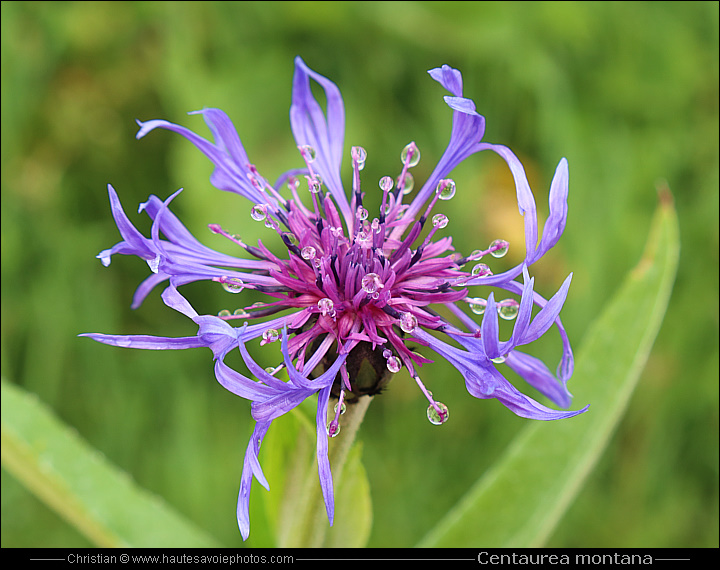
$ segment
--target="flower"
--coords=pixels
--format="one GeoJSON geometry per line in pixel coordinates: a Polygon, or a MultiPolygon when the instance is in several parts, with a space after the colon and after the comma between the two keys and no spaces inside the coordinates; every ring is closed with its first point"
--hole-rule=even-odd
{"type": "Polygon", "coordinates": [[[483,142],[485,118],[476,112],[473,100],[464,97],[461,72],[445,65],[428,73],[451,94],[444,99],[453,112],[451,138],[436,168],[408,204],[404,202],[415,186],[410,170],[420,161],[420,151],[413,141],[401,151],[401,170],[396,179],[386,175],[378,182],[383,200],[376,218],[364,207],[360,173],[369,154],[361,147],[351,147],[352,189],[348,200],[339,172],[344,152],[344,105],[337,86],[296,59],[289,121],[304,166],[284,174],[272,185],[252,165],[230,119],[220,109],[199,110],[214,137],[212,143],[182,126],[159,120],[140,122],[137,139],[160,127],[186,137],[215,164],[210,182],[219,189],[236,193],[250,201],[250,218],[267,226],[269,236],[280,239],[285,251],[278,256],[261,241],[254,247],[212,223],[209,230],[234,242],[253,259],[223,255],[199,243],[168,208],[180,190],[164,201],[152,195],[140,208],[152,219],[151,237],[145,237],[129,221],[112,186],[108,186],[112,212],[123,240],[97,256],[107,266],[114,254],[135,255],[147,261],[152,273],[136,290],[132,307],[137,307],[157,284],[169,281],[161,297],[166,304],[194,321],[199,330],[195,336],[176,338],[129,335],[85,334],[97,341],[116,346],[146,349],[178,349],[209,347],[214,353],[216,379],[228,390],[251,401],[255,428],[245,455],[237,512],[242,537],[249,535],[248,500],[253,475],[267,489],[257,452],[272,421],[317,393],[317,457],[320,481],[330,523],[334,520],[333,485],[328,456],[328,437],[338,435],[341,404],[380,390],[392,374],[405,367],[429,402],[427,413],[430,422],[441,425],[450,417],[446,406],[434,398],[421,381],[419,368],[430,360],[411,349],[409,343],[426,347],[451,362],[464,378],[469,394],[482,399],[495,398],[520,417],[545,420],[568,418],[584,411],[555,411],[522,394],[499,371],[505,364],[560,407],[569,407],[571,397],[565,386],[573,371],[573,354],[559,315],[568,291],[571,275],[548,301],[536,293],[528,268],[556,243],[563,231],[567,214],[568,168],[566,159],[560,161],[549,189],[549,215],[538,244],[538,225],[535,201],[519,159],[505,146],[483,142]],[[467,157],[485,149],[501,155],[512,172],[525,229],[525,261],[498,275],[482,259],[503,257],[510,244],[500,239],[465,256],[454,253],[450,237],[436,237],[448,224],[448,217],[436,211],[439,203],[462,191],[448,175],[467,157]],[[178,287],[197,280],[215,281],[232,294],[248,288],[268,294],[268,302],[214,315],[199,315],[178,291],[178,287]],[[517,349],[541,337],[554,324],[562,338],[563,354],[556,376],[539,360],[517,349]],[[283,363],[266,371],[253,360],[246,345],[260,338],[260,345],[280,342],[283,363]],[[497,300],[493,291],[485,299],[468,294],[475,286],[490,286],[520,297],[497,300]],[[238,348],[250,374],[245,375],[224,364],[227,353],[238,348]],[[311,92],[311,79],[324,90],[328,109],[324,112],[311,92]],[[510,339],[500,340],[498,318],[515,321],[510,339]],[[333,419],[327,424],[327,411],[331,394],[340,399],[333,419]],[[449,320],[431,307],[444,306],[456,318],[449,320]],[[462,308],[483,317],[480,324],[462,308]],[[287,370],[288,380],[277,377],[281,369],[287,370]],[[370,363],[370,375],[359,371],[370,363]]]}

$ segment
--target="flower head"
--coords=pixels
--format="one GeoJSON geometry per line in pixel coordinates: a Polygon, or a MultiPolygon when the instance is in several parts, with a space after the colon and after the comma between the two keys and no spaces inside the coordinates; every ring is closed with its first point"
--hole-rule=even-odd
{"type": "Polygon", "coordinates": [[[451,362],[464,378],[469,394],[482,399],[494,398],[521,417],[546,420],[566,418],[585,411],[555,411],[522,394],[500,372],[506,365],[560,407],[568,407],[572,398],[565,387],[573,368],[573,355],[559,315],[570,285],[571,275],[548,301],[536,293],[528,268],[555,244],[564,230],[567,212],[568,165],[561,159],[550,187],[550,214],[539,240],[535,201],[519,159],[506,147],[483,142],[485,119],[476,112],[473,100],[464,97],[461,72],[445,65],[428,73],[451,94],[444,99],[453,112],[451,141],[432,173],[416,193],[411,169],[420,162],[420,151],[413,141],[401,150],[398,176],[384,176],[371,191],[382,193],[380,211],[371,214],[365,207],[361,173],[369,154],[360,146],[351,147],[352,189],[347,193],[339,173],[344,154],[344,105],[337,86],[296,58],[290,121],[302,164],[270,184],[251,163],[230,119],[219,109],[200,110],[215,140],[211,142],[181,126],[160,120],[140,122],[139,139],[158,127],[182,134],[215,164],[211,184],[249,200],[249,218],[267,227],[268,237],[282,244],[283,254],[276,254],[261,241],[251,246],[214,223],[209,230],[234,242],[247,256],[223,255],[199,243],[168,208],[180,190],[164,201],[152,195],[140,208],[153,220],[150,238],[141,234],[126,217],[115,190],[109,185],[111,208],[123,240],[97,256],[107,266],[115,253],[145,258],[152,272],[135,293],[133,308],[139,305],[156,285],[169,281],[162,295],[165,304],[192,319],[199,329],[195,336],[177,338],[91,334],[84,335],[113,346],[150,349],[209,348],[214,352],[216,379],[228,390],[251,401],[255,428],[245,456],[238,506],[238,522],[244,539],[249,535],[248,502],[252,476],[268,487],[258,460],[258,449],[272,421],[317,393],[317,456],[321,485],[330,522],[334,512],[332,479],[327,455],[328,437],[338,435],[341,405],[380,390],[394,373],[405,367],[428,401],[427,418],[440,425],[449,418],[448,408],[429,393],[420,378],[422,365],[431,361],[411,348],[421,344],[451,362]],[[490,149],[506,161],[515,180],[518,204],[525,226],[525,260],[514,268],[494,275],[491,260],[507,253],[509,243],[497,238],[485,249],[458,255],[445,231],[449,221],[439,206],[462,191],[449,176],[454,168],[473,153],[490,149]],[[234,295],[247,288],[266,293],[268,301],[215,315],[199,315],[178,291],[178,287],[197,280],[214,281],[234,295]],[[541,337],[554,325],[560,333],[564,351],[556,376],[539,360],[517,349],[541,337]],[[246,344],[280,344],[283,360],[276,368],[264,369],[252,359],[246,344]],[[238,349],[250,373],[245,375],[224,364],[227,353],[238,349]],[[324,112],[311,92],[311,80],[321,85],[328,102],[324,112]],[[491,287],[518,297],[475,296],[477,286],[491,287]],[[498,318],[515,322],[511,338],[501,341],[498,318]],[[327,423],[330,396],[339,398],[336,415],[327,423]],[[277,377],[284,368],[288,380],[277,377]]]}

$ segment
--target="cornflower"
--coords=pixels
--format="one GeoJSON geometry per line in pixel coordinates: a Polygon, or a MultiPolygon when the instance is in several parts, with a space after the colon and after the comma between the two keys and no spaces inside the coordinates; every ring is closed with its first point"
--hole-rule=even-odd
{"type": "Polygon", "coordinates": [[[462,73],[444,64],[428,73],[451,94],[443,98],[453,112],[450,142],[433,172],[408,203],[404,202],[416,185],[410,170],[420,161],[420,151],[413,141],[402,149],[400,175],[380,178],[381,210],[372,218],[364,205],[360,174],[368,157],[364,147],[351,148],[352,192],[347,197],[339,174],[344,151],[344,105],[337,85],[310,69],[299,57],[295,59],[290,124],[304,166],[284,173],[271,185],[251,163],[230,119],[220,109],[199,110],[213,135],[214,143],[179,125],[161,120],[139,122],[138,140],[157,127],[183,135],[211,160],[215,168],[209,180],[217,188],[250,200],[250,217],[281,241],[286,251],[277,256],[261,241],[251,246],[214,223],[208,229],[230,240],[250,256],[241,258],[220,253],[200,243],[168,208],[180,191],[163,200],[153,195],[140,207],[152,220],[151,236],[146,238],[129,221],[112,186],[108,186],[112,213],[123,240],[97,256],[106,267],[114,254],[135,255],[147,261],[152,273],[135,291],[132,307],[137,308],[153,288],[168,280],[162,295],[164,303],[195,321],[198,334],[181,338],[90,333],[83,335],[113,346],[157,350],[208,347],[213,351],[215,378],[228,390],[250,401],[255,426],[245,456],[237,508],[238,525],[244,540],[249,536],[249,494],[253,475],[264,487],[269,488],[258,459],[260,445],[272,421],[317,394],[317,459],[321,486],[330,525],[334,515],[333,485],[328,455],[328,438],[339,434],[342,409],[362,396],[376,394],[403,366],[428,400],[427,418],[440,426],[450,417],[447,406],[433,397],[420,378],[420,367],[431,360],[410,348],[418,344],[447,359],[461,373],[470,394],[481,399],[495,398],[520,417],[543,420],[567,418],[585,411],[556,411],[517,391],[498,369],[506,365],[561,408],[569,407],[572,397],[565,386],[573,371],[573,354],[559,315],[567,295],[572,273],[548,301],[536,293],[528,268],[556,244],[566,225],[569,166],[564,158],[559,163],[549,189],[549,215],[539,240],[536,204],[520,160],[505,146],[483,142],[485,121],[472,100],[463,96],[462,73]],[[519,209],[524,218],[525,258],[519,265],[496,275],[484,260],[501,257],[508,252],[509,242],[499,239],[465,256],[454,253],[450,237],[437,237],[448,224],[448,217],[433,210],[456,194],[456,184],[448,175],[467,157],[482,150],[494,151],[506,161],[514,178],[519,209]],[[270,300],[215,315],[199,315],[177,288],[200,279],[215,282],[234,295],[248,288],[266,294],[270,300]],[[562,340],[562,357],[555,376],[542,361],[517,349],[543,336],[554,324],[562,340]],[[264,369],[252,357],[246,345],[259,339],[260,346],[279,342],[283,360],[277,367],[264,369]],[[238,348],[250,375],[245,375],[224,364],[226,355],[238,348]],[[484,298],[468,294],[476,286],[491,287],[520,297],[496,299],[493,291],[484,298]],[[326,113],[312,94],[310,79],[320,85],[326,96],[326,113]],[[509,340],[499,339],[499,319],[515,321],[509,340]],[[339,399],[328,423],[330,397],[339,399]],[[479,324],[464,308],[483,318],[479,324]],[[308,206],[299,194],[309,191],[308,206]]]}

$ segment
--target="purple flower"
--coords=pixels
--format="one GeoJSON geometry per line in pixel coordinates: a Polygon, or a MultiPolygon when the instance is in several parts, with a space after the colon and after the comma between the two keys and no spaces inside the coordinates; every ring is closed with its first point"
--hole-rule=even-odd
{"type": "Polygon", "coordinates": [[[242,537],[249,537],[248,501],[252,477],[268,488],[258,460],[258,449],[272,421],[317,393],[317,452],[320,480],[330,523],[334,514],[333,485],[327,453],[328,437],[338,434],[341,405],[380,390],[392,374],[405,367],[428,400],[427,416],[432,423],[443,424],[448,418],[448,407],[433,398],[420,379],[420,367],[430,360],[410,348],[422,344],[457,367],[471,395],[482,399],[495,398],[519,416],[544,420],[568,418],[585,410],[564,412],[551,409],[520,393],[499,371],[506,365],[561,408],[570,406],[571,396],[565,387],[573,368],[573,354],[559,315],[570,285],[571,275],[548,301],[536,293],[528,268],[555,244],[564,230],[567,215],[568,165],[562,158],[549,188],[550,214],[539,240],[535,201],[519,159],[505,146],[482,142],[485,119],[476,112],[474,101],[463,96],[462,73],[445,65],[428,73],[451,94],[444,99],[453,112],[452,133],[446,150],[427,181],[410,200],[415,185],[410,169],[418,163],[421,154],[413,141],[402,150],[399,176],[379,180],[383,204],[375,217],[364,206],[360,175],[368,155],[363,147],[351,147],[352,192],[346,193],[339,173],[344,151],[344,106],[338,87],[296,58],[290,122],[303,165],[270,184],[251,163],[230,119],[219,109],[200,110],[215,140],[211,142],[181,126],[160,120],[140,122],[139,139],[158,127],[174,131],[191,141],[216,166],[210,181],[219,189],[239,194],[250,201],[250,218],[267,226],[268,237],[283,244],[279,256],[261,242],[252,247],[213,223],[208,227],[248,252],[250,259],[221,254],[199,243],[168,208],[179,191],[163,201],[153,195],[139,208],[152,218],[151,237],[144,237],[126,217],[115,190],[109,185],[111,208],[123,241],[97,255],[106,267],[114,254],[135,255],[146,260],[152,272],[135,293],[133,307],[137,307],[158,283],[169,281],[162,295],[164,303],[193,320],[198,327],[197,335],[179,338],[86,334],[97,341],[116,346],[157,350],[208,347],[214,352],[216,379],[228,390],[251,401],[256,426],[245,455],[237,513],[242,537]],[[456,194],[456,184],[448,175],[468,156],[483,150],[494,151],[506,161],[514,177],[519,208],[525,225],[525,259],[520,265],[496,275],[484,260],[502,257],[510,245],[501,238],[464,256],[454,252],[450,236],[439,237],[449,222],[438,206],[456,194]],[[176,288],[199,279],[217,282],[231,294],[250,288],[267,294],[269,301],[216,315],[199,315],[176,288]],[[556,326],[564,349],[556,375],[543,362],[519,350],[556,326]],[[279,342],[284,361],[275,368],[264,369],[251,358],[246,345],[259,340],[260,345],[279,342]],[[239,349],[248,370],[247,376],[224,364],[226,354],[239,349]],[[320,85],[328,101],[325,113],[311,93],[311,79],[320,85]],[[515,322],[509,340],[500,339],[499,318],[515,322]],[[475,296],[476,286],[490,286],[505,293],[499,301],[492,291],[485,297],[475,296]],[[340,399],[333,420],[326,422],[330,395],[340,399]],[[279,379],[278,371],[286,370],[287,380],[279,379]]]}

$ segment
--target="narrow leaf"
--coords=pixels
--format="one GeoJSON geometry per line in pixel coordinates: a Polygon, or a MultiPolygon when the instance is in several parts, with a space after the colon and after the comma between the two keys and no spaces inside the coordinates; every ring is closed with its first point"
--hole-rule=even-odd
{"type": "Polygon", "coordinates": [[[174,511],[160,498],[140,488],[127,474],[111,464],[69,427],[64,425],[37,397],[2,379],[2,465],[33,493],[95,544],[102,547],[208,547],[219,546],[214,540],[174,511]]]}
{"type": "Polygon", "coordinates": [[[679,254],[679,236],[676,214],[669,191],[662,192],[642,258],[599,317],[589,329],[577,358],[573,381],[575,400],[579,406],[591,405],[586,413],[568,420],[528,423],[496,465],[483,475],[459,502],[420,543],[420,547],[537,547],[543,545],[573,500],[606,446],[623,414],[648,357],[667,307],[675,277],[679,254]]]}

